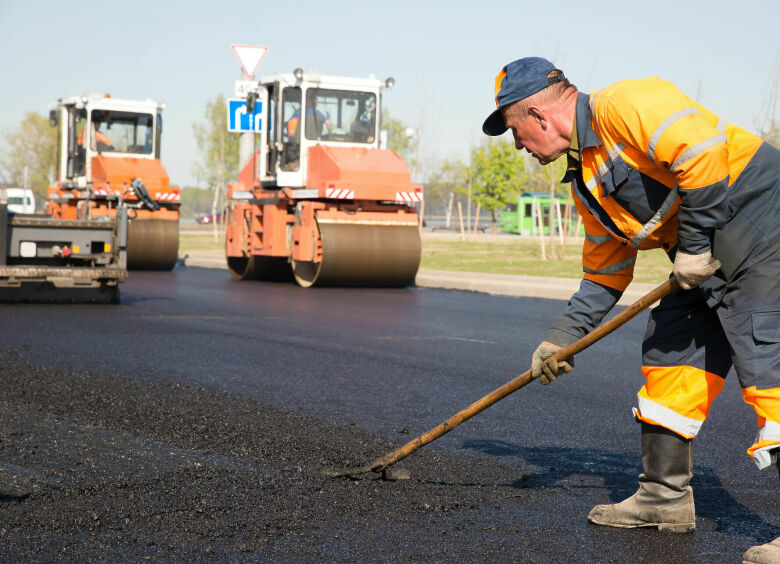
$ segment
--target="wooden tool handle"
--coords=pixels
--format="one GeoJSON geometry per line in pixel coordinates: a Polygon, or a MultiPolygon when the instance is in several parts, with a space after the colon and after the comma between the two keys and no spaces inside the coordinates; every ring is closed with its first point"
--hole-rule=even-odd
{"type": "MultiPolygon", "coordinates": [[[[343,475],[372,471],[378,472],[388,467],[453,429],[465,421],[532,381],[531,371],[528,370],[454,415],[446,421],[415,438],[396,450],[389,453],[364,467],[343,473],[343,475]]],[[[572,344],[562,349],[552,356],[560,361],[584,350],[629,321],[657,301],[668,295],[680,286],[673,276],[624,310],[572,344]]]]}
{"type": "Polygon", "coordinates": [[[562,349],[552,356],[559,361],[582,351],[623,325],[657,301],[668,295],[680,286],[676,278],[672,277],[629,306],[623,311],[579,339],[574,343],[562,349]]]}

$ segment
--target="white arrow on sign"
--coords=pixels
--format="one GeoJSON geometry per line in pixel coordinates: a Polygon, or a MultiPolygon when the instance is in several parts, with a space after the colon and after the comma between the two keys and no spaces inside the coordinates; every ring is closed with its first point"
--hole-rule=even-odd
{"type": "Polygon", "coordinates": [[[245,74],[249,77],[253,77],[263,58],[268,51],[268,47],[259,45],[233,44],[231,47],[239,62],[245,74]]]}

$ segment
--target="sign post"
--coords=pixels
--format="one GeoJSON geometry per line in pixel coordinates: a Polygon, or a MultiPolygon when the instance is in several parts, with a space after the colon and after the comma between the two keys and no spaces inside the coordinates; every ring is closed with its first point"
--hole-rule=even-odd
{"type": "Polygon", "coordinates": [[[255,91],[258,85],[258,82],[253,80],[236,80],[234,93],[235,97],[240,98],[246,98],[249,93],[255,91]]]}
{"type": "MultiPolygon", "coordinates": [[[[248,177],[241,173],[251,164],[250,172],[253,184],[257,177],[257,171],[255,153],[255,132],[260,132],[262,127],[261,119],[258,113],[263,106],[257,104],[252,114],[246,113],[246,95],[257,87],[257,83],[252,80],[257,69],[268,50],[266,46],[246,44],[232,44],[231,47],[242,69],[242,80],[236,83],[236,96],[243,98],[243,113],[238,105],[233,106],[234,100],[228,101],[228,115],[229,131],[242,131],[239,142],[239,179],[248,177]],[[238,125],[237,129],[232,129],[231,125],[238,125]],[[249,127],[241,128],[245,124],[249,127]]],[[[244,190],[252,190],[254,185],[244,186],[244,190]]]]}

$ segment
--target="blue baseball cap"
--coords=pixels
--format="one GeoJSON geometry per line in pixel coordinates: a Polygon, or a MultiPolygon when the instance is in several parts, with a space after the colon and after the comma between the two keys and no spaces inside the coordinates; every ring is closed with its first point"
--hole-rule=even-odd
{"type": "Polygon", "coordinates": [[[564,80],[563,71],[551,79],[547,76],[551,71],[558,70],[550,61],[539,57],[526,57],[514,61],[504,66],[495,78],[495,98],[497,109],[490,114],[484,122],[482,130],[486,135],[495,136],[503,134],[507,128],[500,109],[534,94],[551,85],[564,80]]]}

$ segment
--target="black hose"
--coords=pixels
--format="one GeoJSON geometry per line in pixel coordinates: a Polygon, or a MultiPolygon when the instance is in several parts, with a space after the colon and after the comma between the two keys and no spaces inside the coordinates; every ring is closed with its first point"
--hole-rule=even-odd
{"type": "Polygon", "coordinates": [[[140,178],[135,178],[131,183],[131,187],[132,187],[136,196],[144,207],[152,211],[156,211],[160,209],[160,205],[156,201],[152,199],[140,178]]]}

